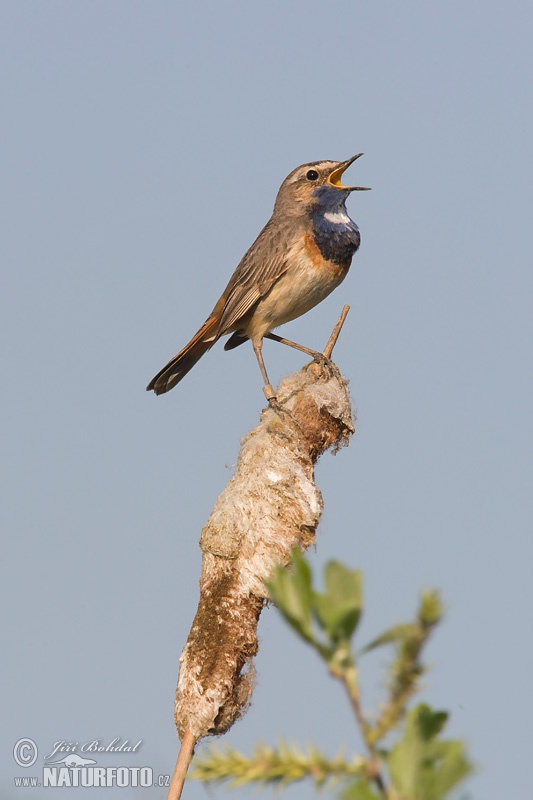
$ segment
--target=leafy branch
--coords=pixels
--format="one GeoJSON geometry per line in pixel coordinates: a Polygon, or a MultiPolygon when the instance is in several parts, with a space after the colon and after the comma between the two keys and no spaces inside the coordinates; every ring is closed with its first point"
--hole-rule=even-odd
{"type": "Polygon", "coordinates": [[[229,780],[235,786],[257,783],[282,786],[308,777],[317,787],[330,780],[342,783],[344,800],[442,800],[473,770],[462,742],[440,738],[449,716],[422,703],[408,711],[408,703],[419,688],[420,679],[425,670],[422,660],[422,653],[431,633],[442,617],[442,603],[437,591],[423,592],[415,619],[411,623],[397,625],[387,630],[356,653],[351,645],[363,612],[362,575],[335,561],[328,563],[324,571],[324,592],[319,592],[313,585],[311,570],[299,550],[295,549],[292,555],[292,570],[277,567],[267,585],[271,597],[286,621],[303,640],[313,648],[326,665],[330,674],[343,685],[363,739],[367,754],[345,759],[341,754],[331,760],[313,746],[306,752],[282,742],[275,748],[257,744],[251,757],[247,757],[228,747],[220,750],[214,748],[194,760],[191,777],[206,782],[229,780]],[[387,696],[378,714],[372,717],[363,710],[357,658],[372,650],[386,646],[392,647],[394,655],[388,669],[387,696]],[[384,747],[383,740],[394,732],[397,737],[391,747],[384,747]]]}

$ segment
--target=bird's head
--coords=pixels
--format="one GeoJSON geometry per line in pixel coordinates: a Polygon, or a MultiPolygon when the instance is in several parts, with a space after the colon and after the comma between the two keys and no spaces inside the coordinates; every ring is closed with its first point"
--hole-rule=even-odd
{"type": "Polygon", "coordinates": [[[308,211],[317,206],[322,206],[328,209],[332,209],[340,207],[352,191],[366,191],[368,187],[350,186],[342,185],[341,178],[346,169],[363,154],[360,153],[344,161],[316,161],[298,167],[289,174],[280,187],[275,204],[275,211],[287,215],[300,214],[304,211],[308,211]]]}

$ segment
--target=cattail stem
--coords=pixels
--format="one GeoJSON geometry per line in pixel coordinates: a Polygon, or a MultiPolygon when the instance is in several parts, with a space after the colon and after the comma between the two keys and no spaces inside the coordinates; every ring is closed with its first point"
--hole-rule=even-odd
{"type": "Polygon", "coordinates": [[[188,768],[194,752],[194,748],[196,744],[196,740],[194,736],[190,731],[186,731],[184,734],[174,771],[167,796],[167,800],[180,800],[188,768]]]}

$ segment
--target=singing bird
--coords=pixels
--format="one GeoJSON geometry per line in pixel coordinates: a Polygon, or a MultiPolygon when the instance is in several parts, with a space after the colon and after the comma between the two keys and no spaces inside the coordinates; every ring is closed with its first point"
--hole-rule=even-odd
{"type": "Polygon", "coordinates": [[[361,244],[358,225],[348,216],[345,203],[351,191],[363,191],[368,187],[344,186],[341,182],[342,174],[362,153],[341,162],[328,160],[308,163],[294,169],[281,184],[271,218],[240,262],[207,320],[186,346],[161,369],[146,388],[159,395],[173,388],[220,337],[232,333],[224,348],[229,351],[250,339],[259,364],[264,383],[264,392],[268,402],[275,401],[275,392],[269,381],[262,354],[263,339],[268,338],[296,348],[315,357],[321,354],[272,333],[273,329],[304,314],[328,296],[345,279],[353,256],[361,244]]]}

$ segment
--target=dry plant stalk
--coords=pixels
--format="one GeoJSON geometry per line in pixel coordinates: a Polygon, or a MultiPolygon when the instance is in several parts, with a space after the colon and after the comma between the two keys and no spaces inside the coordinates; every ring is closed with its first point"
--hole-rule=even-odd
{"type": "MultiPolygon", "coordinates": [[[[247,708],[253,689],[254,678],[253,659],[258,650],[257,628],[259,616],[268,596],[265,584],[276,565],[289,565],[291,549],[297,546],[304,550],[314,543],[316,530],[323,507],[322,496],[314,481],[314,465],[320,456],[331,447],[335,452],[347,442],[354,429],[347,385],[334,365],[326,360],[322,363],[313,362],[280,383],[277,395],[277,407],[263,410],[259,425],[244,437],[234,475],[218,499],[201,535],[200,544],[203,554],[199,604],[188,639],[180,659],[180,670],[175,702],[175,721],[179,737],[189,754],[182,768],[176,768],[175,779],[181,786],[169,797],[179,797],[184,777],[195,743],[205,736],[224,733],[247,708]]],[[[323,354],[329,358],[348,311],[346,306],[323,354]]]]}
{"type": "Polygon", "coordinates": [[[190,730],[196,741],[208,735],[224,733],[246,708],[253,688],[252,660],[258,650],[257,631],[258,619],[268,594],[264,584],[277,564],[289,564],[292,547],[299,546],[304,550],[314,543],[316,530],[323,506],[321,494],[314,481],[314,466],[320,455],[330,448],[336,450],[346,443],[354,429],[347,386],[334,365],[313,363],[281,381],[277,396],[280,409],[268,408],[262,412],[260,424],[243,439],[235,473],[220,496],[202,533],[200,543],[203,555],[199,605],[187,642],[180,659],[180,671],[175,704],[175,721],[180,739],[190,730]]]}

